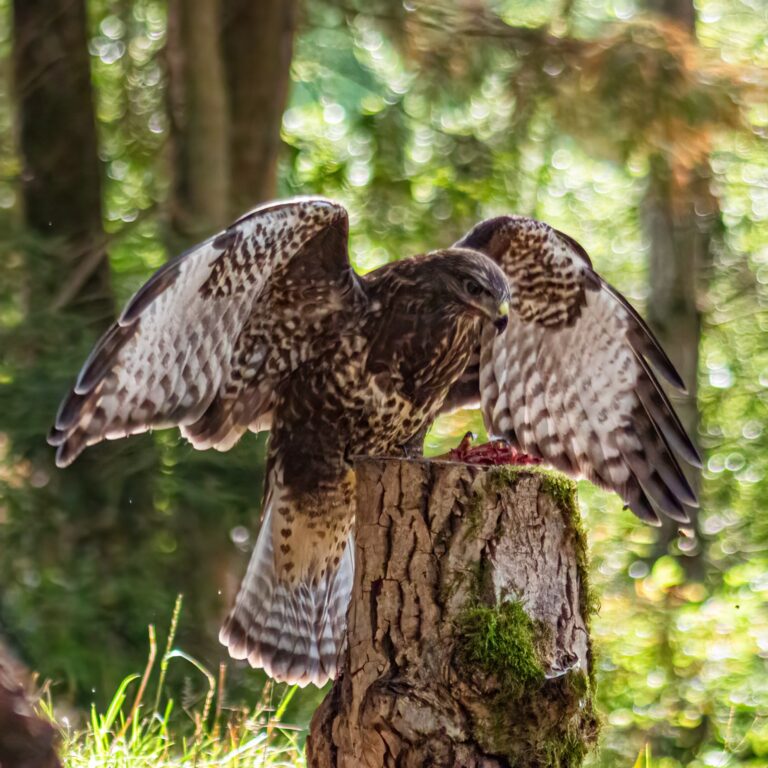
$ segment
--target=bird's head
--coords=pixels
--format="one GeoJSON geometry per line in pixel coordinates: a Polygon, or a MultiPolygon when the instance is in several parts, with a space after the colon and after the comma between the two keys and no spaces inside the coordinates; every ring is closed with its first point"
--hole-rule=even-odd
{"type": "Polygon", "coordinates": [[[435,282],[432,288],[437,288],[443,296],[445,302],[460,311],[488,318],[500,332],[506,328],[509,312],[510,291],[507,277],[498,265],[489,258],[476,251],[462,248],[451,248],[429,254],[428,258],[434,271],[432,278],[435,282]]]}

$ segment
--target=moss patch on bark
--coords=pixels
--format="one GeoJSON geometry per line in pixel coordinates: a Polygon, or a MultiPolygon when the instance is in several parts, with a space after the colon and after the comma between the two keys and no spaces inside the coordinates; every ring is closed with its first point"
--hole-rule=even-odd
{"type": "Polygon", "coordinates": [[[531,686],[540,686],[545,680],[544,672],[536,652],[534,623],[519,602],[506,602],[494,607],[479,605],[467,607],[457,621],[457,648],[464,664],[497,676],[504,688],[518,696],[531,686]]]}
{"type": "MultiPolygon", "coordinates": [[[[516,768],[578,768],[599,734],[599,721],[593,706],[594,680],[594,661],[590,647],[589,670],[573,669],[559,676],[548,677],[539,650],[548,629],[531,619],[519,601],[510,600],[488,605],[489,594],[481,570],[475,577],[467,604],[456,621],[455,644],[459,666],[467,683],[483,694],[485,705],[473,711],[475,726],[473,736],[489,753],[502,755],[516,768]],[[563,710],[570,714],[563,719],[563,710]]],[[[580,579],[580,602],[585,622],[598,609],[598,602],[590,589],[587,540],[578,506],[575,483],[561,473],[538,467],[505,466],[490,469],[481,488],[474,491],[469,503],[470,533],[482,528],[482,513],[488,494],[497,494],[514,488],[522,478],[536,475],[541,477],[541,490],[555,502],[573,539],[580,579]]]]}

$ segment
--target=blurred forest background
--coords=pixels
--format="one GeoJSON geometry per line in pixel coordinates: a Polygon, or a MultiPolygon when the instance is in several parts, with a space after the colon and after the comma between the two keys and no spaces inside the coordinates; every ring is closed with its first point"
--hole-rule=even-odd
{"type": "MultiPolygon", "coordinates": [[[[108,701],[122,677],[144,666],[148,623],[167,627],[177,592],[186,595],[177,644],[214,671],[224,656],[215,636],[247,560],[258,518],[264,443],[250,434],[230,454],[196,453],[173,430],[93,447],[67,471],[57,471],[45,437],[59,403],[93,342],[134,290],[168,258],[267,198],[319,193],[337,198],[350,208],[353,261],[362,272],[389,260],[449,244],[483,216],[513,212],[539,217],[583,243],[600,272],[643,311],[690,386],[690,397],[675,402],[705,455],[700,513],[691,530],[645,528],[613,497],[582,484],[581,499],[602,606],[594,625],[599,652],[599,700],[606,724],[594,766],[629,766],[647,742],[659,766],[768,766],[768,28],[765,0],[391,0],[0,0],[0,633],[4,645],[53,684],[54,699],[74,708],[108,701]]],[[[261,674],[230,663],[228,701],[254,699],[264,682],[261,674]]],[[[434,451],[454,442],[478,415],[465,413],[439,422],[429,441],[434,451]]],[[[304,726],[321,695],[312,688],[295,696],[288,717],[304,726]]],[[[206,686],[189,668],[168,677],[190,703],[206,686]]]]}

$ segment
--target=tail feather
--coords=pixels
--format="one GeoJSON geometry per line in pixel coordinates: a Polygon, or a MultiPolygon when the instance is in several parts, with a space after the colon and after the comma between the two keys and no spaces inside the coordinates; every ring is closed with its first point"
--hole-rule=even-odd
{"type": "Polygon", "coordinates": [[[337,567],[329,565],[322,576],[309,574],[297,582],[291,583],[275,566],[271,507],[268,507],[251,560],[233,609],[220,631],[219,639],[234,659],[247,659],[251,666],[263,668],[269,676],[278,681],[305,686],[310,683],[320,686],[336,675],[337,661],[344,639],[346,612],[351,594],[354,560],[352,534],[337,567]]]}

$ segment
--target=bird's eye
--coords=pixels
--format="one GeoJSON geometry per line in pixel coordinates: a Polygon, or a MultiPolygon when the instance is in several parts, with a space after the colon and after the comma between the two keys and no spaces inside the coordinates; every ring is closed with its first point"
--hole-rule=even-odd
{"type": "Polygon", "coordinates": [[[473,280],[466,280],[465,286],[467,293],[472,296],[478,296],[484,292],[484,289],[480,285],[480,284],[473,280]]]}

